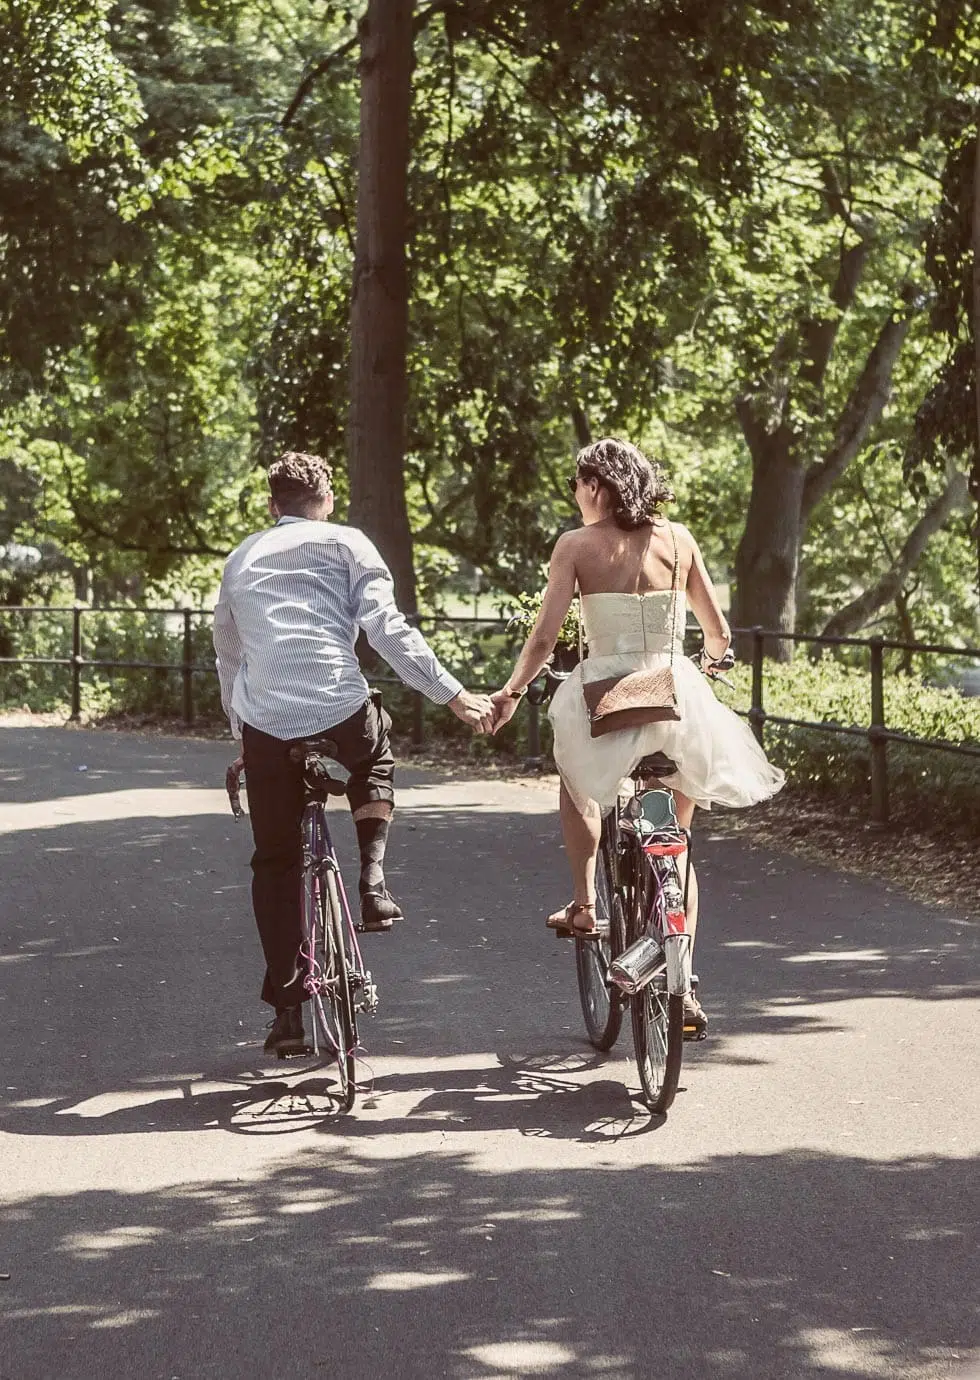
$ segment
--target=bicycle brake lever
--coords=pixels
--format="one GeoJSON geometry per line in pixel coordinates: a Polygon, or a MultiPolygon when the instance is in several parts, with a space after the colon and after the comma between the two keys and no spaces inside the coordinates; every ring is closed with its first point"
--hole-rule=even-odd
{"type": "Polygon", "coordinates": [[[735,690],[735,685],[726,676],[719,672],[709,672],[706,673],[712,681],[718,681],[731,690],[735,690]]]}

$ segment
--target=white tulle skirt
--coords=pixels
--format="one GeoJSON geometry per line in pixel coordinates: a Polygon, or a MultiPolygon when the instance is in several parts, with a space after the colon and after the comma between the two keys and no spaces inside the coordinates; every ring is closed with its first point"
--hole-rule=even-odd
{"type": "Polygon", "coordinates": [[[588,657],[556,691],[549,712],[554,731],[556,764],[567,787],[578,801],[593,800],[604,808],[614,804],[621,782],[644,756],[660,750],[679,765],[676,774],[663,780],[708,810],[714,804],[744,808],[772,796],[784,785],[784,773],[771,765],[746,724],[720,701],[696,666],[684,656],[674,656],[673,667],[681,720],[621,730],[593,739],[582,691],[583,676],[590,681],[670,664],[668,652],[634,653],[588,657]]]}

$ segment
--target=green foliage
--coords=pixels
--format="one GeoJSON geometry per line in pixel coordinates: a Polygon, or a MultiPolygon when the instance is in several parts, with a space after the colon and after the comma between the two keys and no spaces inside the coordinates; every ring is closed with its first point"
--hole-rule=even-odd
{"type": "MultiPolygon", "coordinates": [[[[871,719],[870,676],[866,666],[848,666],[826,656],[815,662],[800,657],[788,664],[765,663],[764,707],[768,715],[866,729],[871,719]]],[[[766,753],[794,782],[858,803],[864,811],[870,802],[870,755],[867,739],[767,722],[765,730],[766,753]]],[[[890,743],[887,750],[889,787],[894,811],[934,810],[937,798],[966,823],[975,819],[980,826],[980,759],[960,757],[933,749],[890,743]]],[[[917,738],[980,747],[980,701],[893,671],[884,677],[886,727],[917,738]]],[[[727,703],[745,713],[750,703],[750,670],[741,665],[732,674],[737,694],[719,688],[717,694],[727,703]]]]}
{"type": "MultiPolygon", "coordinates": [[[[724,579],[743,526],[750,468],[733,409],[747,390],[821,454],[883,319],[913,291],[917,316],[894,381],[894,402],[851,471],[814,515],[804,554],[802,623],[813,627],[884,568],[939,480],[925,464],[917,494],[902,479],[914,413],[935,383],[947,350],[924,306],[933,286],[964,342],[964,161],[973,89],[973,42],[961,4],[876,0],[866,9],[800,0],[654,5],[638,0],[538,0],[535,5],[464,0],[458,7],[420,9],[413,107],[409,503],[425,564],[429,608],[462,566],[479,565],[493,586],[518,594],[536,586],[554,538],[575,519],[563,484],[573,450],[588,432],[622,431],[664,454],[675,475],[680,510],[724,579]],[[841,254],[874,222],[872,261],[819,390],[800,377],[806,327],[825,313],[841,254]],[[845,214],[830,214],[824,187],[834,174],[845,214]],[[934,220],[929,261],[920,241],[934,220]]],[[[0,23],[0,432],[0,522],[4,538],[40,546],[46,564],[16,596],[44,598],[73,575],[100,597],[208,596],[223,553],[263,520],[263,464],[288,445],[343,458],[358,115],[356,53],[322,62],[352,38],[353,14],[306,0],[108,4],[108,0],[11,0],[0,23]]],[[[971,637],[978,605],[962,569],[969,554],[969,524],[959,515],[933,543],[882,630],[971,637]]]]}
{"type": "MultiPolygon", "coordinates": [[[[509,627],[520,629],[523,637],[529,633],[539,614],[543,599],[543,592],[533,595],[525,593],[518,594],[515,598],[503,607],[502,612],[509,615],[509,627]]],[[[566,648],[577,649],[579,644],[580,612],[579,601],[574,599],[559,628],[556,645],[566,648]]]]}

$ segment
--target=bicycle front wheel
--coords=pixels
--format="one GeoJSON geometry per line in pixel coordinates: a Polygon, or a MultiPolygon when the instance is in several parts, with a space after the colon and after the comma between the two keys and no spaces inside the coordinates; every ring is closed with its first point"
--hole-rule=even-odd
{"type": "Polygon", "coordinates": [[[344,1111],[350,1110],[355,1096],[355,1054],[357,1035],[344,926],[336,877],[331,868],[325,868],[315,891],[314,919],[311,928],[313,988],[310,999],[315,1051],[336,1060],[340,1084],[339,1099],[344,1111]]]}
{"type": "Polygon", "coordinates": [[[598,854],[596,868],[596,920],[599,927],[607,929],[607,936],[597,940],[576,940],[576,967],[582,1011],[589,1040],[596,1049],[606,1052],[614,1046],[620,1032],[623,1015],[623,1005],[616,987],[608,981],[609,963],[621,954],[625,946],[625,921],[622,900],[614,886],[604,837],[598,854]]]}
{"type": "Polygon", "coordinates": [[[345,1111],[352,1107],[356,1091],[356,1050],[358,1038],[346,930],[340,901],[336,875],[330,870],[326,877],[332,933],[337,1016],[341,1039],[337,1054],[337,1059],[341,1088],[341,1101],[345,1111]]]}

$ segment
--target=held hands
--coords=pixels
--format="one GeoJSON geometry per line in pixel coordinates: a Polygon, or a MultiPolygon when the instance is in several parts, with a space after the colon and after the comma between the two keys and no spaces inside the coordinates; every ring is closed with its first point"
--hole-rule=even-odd
{"type": "Polygon", "coordinates": [[[506,690],[500,690],[491,695],[477,694],[463,690],[448,704],[459,719],[479,733],[495,733],[512,718],[523,696],[514,697],[506,690]]]}
{"type": "Polygon", "coordinates": [[[507,690],[501,690],[496,692],[490,697],[494,708],[495,716],[491,731],[495,734],[498,730],[512,718],[521,701],[521,697],[514,698],[507,690]]]}
{"type": "Polygon", "coordinates": [[[490,733],[495,731],[495,706],[490,697],[484,694],[476,694],[462,689],[449,703],[449,707],[455,715],[477,733],[490,733]]]}

